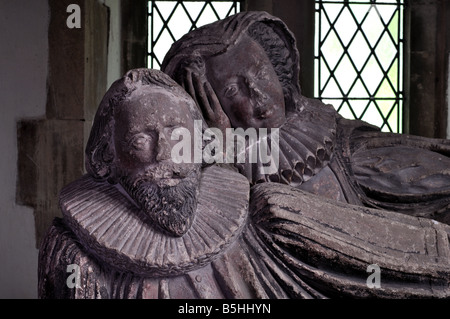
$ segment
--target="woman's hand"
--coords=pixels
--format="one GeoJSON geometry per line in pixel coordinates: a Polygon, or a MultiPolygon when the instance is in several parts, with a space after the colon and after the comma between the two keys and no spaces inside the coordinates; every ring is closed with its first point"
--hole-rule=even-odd
{"type": "Polygon", "coordinates": [[[231,125],[228,117],[223,110],[218,98],[210,84],[204,77],[188,69],[187,71],[183,85],[184,89],[193,97],[200,108],[204,118],[209,127],[220,129],[225,135],[225,129],[231,127],[231,125]]]}

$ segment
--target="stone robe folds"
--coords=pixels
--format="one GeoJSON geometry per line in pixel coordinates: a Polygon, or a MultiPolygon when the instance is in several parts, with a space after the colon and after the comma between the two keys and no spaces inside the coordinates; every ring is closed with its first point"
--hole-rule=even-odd
{"type": "Polygon", "coordinates": [[[225,168],[213,166],[203,170],[196,218],[191,229],[181,238],[171,237],[159,232],[138,218],[138,208],[116,187],[106,183],[100,183],[87,176],[67,186],[61,193],[62,219],[56,219],[41,247],[39,259],[39,294],[41,298],[308,298],[343,297],[382,297],[395,298],[418,297],[450,297],[450,250],[449,245],[450,227],[432,220],[350,205],[317,197],[292,187],[276,183],[264,183],[256,185],[250,190],[246,178],[225,168]],[[380,266],[380,288],[369,288],[367,267],[373,264],[380,266]],[[66,281],[71,274],[67,267],[78,264],[80,272],[80,287],[70,288],[66,281]]]}

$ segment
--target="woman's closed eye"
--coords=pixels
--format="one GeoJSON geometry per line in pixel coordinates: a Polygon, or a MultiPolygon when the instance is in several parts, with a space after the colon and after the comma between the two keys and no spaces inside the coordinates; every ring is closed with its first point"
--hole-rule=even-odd
{"type": "Polygon", "coordinates": [[[225,93],[225,97],[230,98],[237,94],[239,91],[239,85],[236,83],[234,83],[230,85],[225,89],[224,95],[225,93]]]}
{"type": "Polygon", "coordinates": [[[261,68],[256,72],[255,77],[260,80],[267,80],[268,78],[268,73],[266,69],[267,68],[261,68]]]}

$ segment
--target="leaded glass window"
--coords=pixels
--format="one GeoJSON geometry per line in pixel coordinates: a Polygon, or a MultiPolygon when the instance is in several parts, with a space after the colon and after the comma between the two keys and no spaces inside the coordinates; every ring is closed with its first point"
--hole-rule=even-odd
{"type": "Polygon", "coordinates": [[[380,127],[384,132],[402,132],[403,86],[403,10],[404,0],[368,0],[324,1],[316,0],[315,75],[315,96],[324,102],[334,105],[340,114],[347,118],[360,119],[380,127]]]}
{"type": "Polygon", "coordinates": [[[148,8],[148,67],[151,68],[159,69],[165,55],[170,48],[173,42],[177,40],[186,33],[201,26],[227,17],[230,15],[240,12],[241,8],[240,1],[149,1],[148,8]]]}

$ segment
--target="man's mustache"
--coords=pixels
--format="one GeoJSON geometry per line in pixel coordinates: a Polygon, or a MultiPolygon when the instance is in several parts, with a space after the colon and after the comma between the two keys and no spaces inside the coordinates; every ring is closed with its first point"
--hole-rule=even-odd
{"type": "Polygon", "coordinates": [[[158,163],[157,165],[148,167],[144,170],[135,174],[133,179],[134,181],[133,186],[137,186],[138,183],[147,182],[154,182],[163,179],[183,179],[188,177],[194,174],[198,174],[200,166],[193,164],[175,164],[171,161],[158,163]]]}

